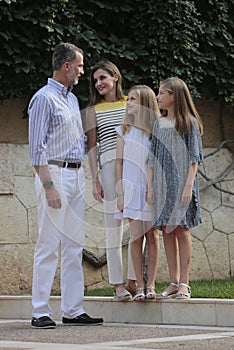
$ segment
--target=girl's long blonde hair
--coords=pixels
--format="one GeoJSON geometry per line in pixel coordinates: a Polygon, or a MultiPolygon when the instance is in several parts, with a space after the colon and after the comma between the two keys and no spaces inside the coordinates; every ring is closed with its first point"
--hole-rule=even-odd
{"type": "Polygon", "coordinates": [[[139,100],[139,104],[140,106],[139,111],[140,117],[137,125],[134,124],[134,116],[130,114],[126,111],[123,121],[122,128],[123,135],[129,132],[132,125],[133,125],[139,128],[149,136],[150,140],[152,136],[152,131],[155,120],[159,117],[160,113],[155,93],[151,88],[145,85],[135,85],[130,88],[129,93],[133,91],[137,93],[139,100]]]}
{"type": "MultiPolygon", "coordinates": [[[[173,94],[174,100],[174,114],[176,121],[175,127],[179,134],[183,132],[188,135],[190,131],[190,124],[193,120],[192,119],[193,117],[197,120],[199,129],[202,136],[203,130],[203,124],[201,119],[196,109],[192,99],[191,95],[187,86],[185,82],[177,77],[172,77],[164,80],[160,82],[160,85],[164,87],[170,94],[173,94]]],[[[166,115],[166,111],[162,111],[162,115],[164,116],[166,115]]]]}

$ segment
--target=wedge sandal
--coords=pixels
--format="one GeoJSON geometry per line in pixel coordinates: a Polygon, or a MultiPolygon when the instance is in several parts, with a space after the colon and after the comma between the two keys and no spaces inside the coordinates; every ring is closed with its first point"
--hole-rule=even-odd
{"type": "Polygon", "coordinates": [[[128,301],[132,300],[132,297],[130,293],[125,289],[123,290],[117,294],[114,290],[114,300],[117,301],[128,301]]]}

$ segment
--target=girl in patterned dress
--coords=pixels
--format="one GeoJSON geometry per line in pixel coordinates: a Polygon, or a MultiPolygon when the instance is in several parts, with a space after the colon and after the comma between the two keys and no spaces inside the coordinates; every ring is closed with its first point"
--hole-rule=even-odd
{"type": "Polygon", "coordinates": [[[176,297],[176,298],[191,298],[191,290],[189,284],[189,275],[192,252],[192,241],[190,233],[190,229],[201,223],[200,212],[200,204],[197,173],[198,164],[203,160],[201,136],[202,132],[202,123],[193,102],[187,86],[184,81],[176,77],[172,77],[161,82],[157,99],[162,115],[154,124],[152,140],[149,154],[147,159],[148,169],[148,189],[147,202],[153,206],[153,226],[158,229],[162,230],[165,249],[168,265],[171,284],[161,293],[160,298],[176,297]]]}
{"type": "Polygon", "coordinates": [[[155,289],[155,283],[159,252],[159,247],[158,230],[152,229],[152,208],[146,203],[146,185],[147,179],[146,168],[146,160],[149,150],[153,124],[157,116],[159,116],[159,110],[155,94],[148,86],[142,85],[136,85],[131,88],[129,92],[125,117],[122,125],[116,128],[117,134],[116,171],[117,206],[118,210],[115,215],[116,218],[120,218],[128,219],[130,231],[130,249],[137,282],[137,293],[132,299],[136,301],[141,301],[147,299],[154,300],[156,296],[155,289]],[[143,268],[143,257],[142,253],[144,237],[145,238],[147,247],[148,269],[148,278],[145,289],[144,283],[143,268]]]}

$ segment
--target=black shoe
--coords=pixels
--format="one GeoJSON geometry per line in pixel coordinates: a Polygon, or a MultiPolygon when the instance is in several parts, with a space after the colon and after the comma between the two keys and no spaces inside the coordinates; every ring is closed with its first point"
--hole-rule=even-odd
{"type": "Polygon", "coordinates": [[[49,317],[47,316],[43,316],[39,318],[34,318],[33,316],[31,323],[32,327],[36,328],[45,329],[52,329],[56,327],[56,323],[49,317]]]}
{"type": "Polygon", "coordinates": [[[72,319],[63,317],[62,320],[63,324],[68,325],[101,325],[103,322],[103,318],[92,318],[88,315],[85,313],[82,314],[72,319]]]}

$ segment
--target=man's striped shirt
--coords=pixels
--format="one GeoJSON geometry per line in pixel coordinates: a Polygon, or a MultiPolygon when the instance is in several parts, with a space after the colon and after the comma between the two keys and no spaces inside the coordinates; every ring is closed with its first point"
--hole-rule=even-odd
{"type": "Polygon", "coordinates": [[[33,97],[30,102],[28,110],[29,118],[29,141],[31,161],[34,166],[38,166],[47,165],[49,159],[55,159],[64,160],[70,162],[81,162],[84,158],[84,135],[78,101],[75,95],[61,84],[50,77],[48,83],[37,92],[33,97]]]}

